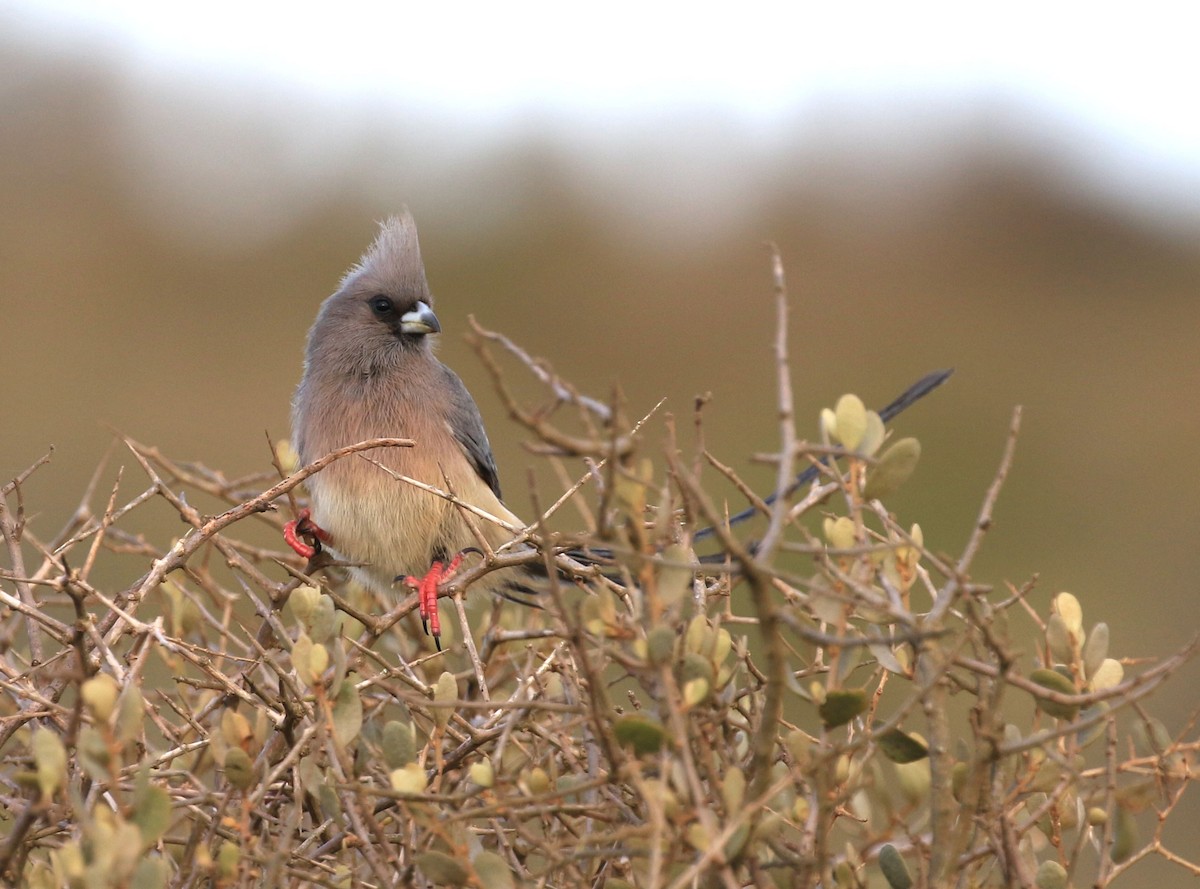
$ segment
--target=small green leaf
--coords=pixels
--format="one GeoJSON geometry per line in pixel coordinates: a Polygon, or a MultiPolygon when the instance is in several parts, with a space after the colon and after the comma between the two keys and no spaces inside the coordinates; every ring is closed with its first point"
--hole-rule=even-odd
{"type": "Polygon", "coordinates": [[[308,675],[302,678],[307,686],[312,687],[322,682],[330,660],[329,651],[325,645],[318,643],[313,643],[308,655],[307,666],[308,675]]]}
{"type": "Polygon", "coordinates": [[[678,544],[672,544],[665,549],[662,554],[663,563],[657,567],[657,592],[660,600],[664,606],[669,607],[681,601],[691,590],[695,572],[691,567],[692,559],[690,550],[678,544]]]}
{"type": "Polygon", "coordinates": [[[531,795],[540,795],[546,793],[550,790],[550,781],[549,776],[545,770],[538,765],[522,771],[520,778],[531,795]]]}
{"type": "Polygon", "coordinates": [[[921,447],[918,440],[910,437],[898,440],[882,453],[876,464],[868,469],[863,495],[867,499],[885,498],[897,491],[914,473],[921,454],[921,447]]]}
{"type": "Polygon", "coordinates": [[[856,527],[854,521],[845,515],[834,518],[828,516],[823,523],[823,532],[830,546],[836,550],[844,550],[852,548],[856,542],[856,527]]]}
{"type": "Polygon", "coordinates": [[[427,789],[428,780],[425,770],[417,762],[411,762],[406,765],[391,772],[389,778],[393,790],[403,793],[416,794],[422,793],[427,789]]]}
{"type": "Polygon", "coordinates": [[[853,451],[858,448],[867,430],[867,412],[865,406],[859,397],[853,394],[846,394],[841,397],[837,403],[834,410],[836,421],[836,437],[847,450],[853,451]]]}
{"type": "Polygon", "coordinates": [[[1073,664],[1077,647],[1077,642],[1061,615],[1056,613],[1050,615],[1046,623],[1045,636],[1047,644],[1055,661],[1064,664],[1073,664]]]}
{"type": "Polygon", "coordinates": [[[951,779],[952,793],[955,799],[960,803],[966,803],[965,792],[967,788],[967,781],[970,774],[970,766],[965,762],[957,762],[952,766],[951,773],[951,779]]]}
{"type": "Polygon", "coordinates": [[[141,858],[144,851],[141,846],[142,835],[138,827],[133,823],[117,818],[115,822],[115,830],[110,843],[113,851],[111,867],[113,871],[126,877],[132,874],[141,858]]]}
{"type": "Polygon", "coordinates": [[[661,723],[647,716],[639,714],[629,714],[619,718],[614,725],[614,733],[619,743],[633,748],[634,752],[639,755],[651,754],[659,751],[666,742],[666,733],[661,723]]]}
{"type": "Polygon", "coordinates": [[[582,616],[585,628],[588,632],[598,636],[604,636],[614,624],[616,613],[615,606],[611,595],[605,592],[600,595],[585,598],[582,609],[582,616]]]}
{"type": "Polygon", "coordinates": [[[907,763],[898,763],[893,765],[896,775],[897,785],[907,801],[913,805],[920,804],[927,798],[932,780],[930,763],[928,759],[922,759],[907,763]]]}
{"type": "Polygon", "coordinates": [[[1113,841],[1110,851],[1110,859],[1115,863],[1120,863],[1128,858],[1134,851],[1138,843],[1138,830],[1136,820],[1132,812],[1123,806],[1118,806],[1114,823],[1113,841]]]}
{"type": "Polygon", "coordinates": [[[447,884],[453,887],[462,887],[468,882],[469,874],[465,866],[456,859],[444,853],[436,851],[428,851],[417,854],[414,858],[415,864],[428,879],[435,883],[447,884]]]}
{"type": "Polygon", "coordinates": [[[287,606],[299,623],[307,627],[318,600],[322,594],[318,589],[310,585],[302,585],[293,590],[288,599],[287,606]]]}
{"type": "Polygon", "coordinates": [[[170,824],[171,814],[171,798],[167,791],[161,787],[139,779],[139,785],[134,795],[133,804],[132,822],[137,826],[141,833],[143,849],[148,849],[156,844],[165,833],[170,824]]]}
{"type": "Polygon", "coordinates": [[[682,690],[684,706],[689,710],[701,704],[709,697],[710,691],[710,686],[707,680],[700,678],[689,680],[685,683],[682,690]]]}
{"type": "Polygon", "coordinates": [[[415,728],[411,721],[403,721],[393,720],[386,723],[383,728],[381,744],[385,762],[389,769],[399,768],[413,761],[416,755],[415,728]]]}
{"type": "Polygon", "coordinates": [[[842,860],[835,865],[834,870],[834,884],[841,889],[858,889],[860,884],[854,873],[854,869],[848,860],[842,860]]]}
{"type": "Polygon", "coordinates": [[[358,735],[361,730],[363,721],[363,710],[360,695],[352,679],[353,674],[348,674],[347,681],[343,682],[332,707],[333,735],[336,744],[343,748],[350,744],[358,735]]]}
{"type": "Polygon", "coordinates": [[[913,882],[903,858],[891,843],[883,845],[880,849],[878,859],[880,869],[888,883],[890,889],[911,889],[913,882]]]}
{"type": "Polygon", "coordinates": [[[733,641],[731,633],[723,627],[717,627],[713,648],[711,654],[711,659],[714,664],[719,665],[723,664],[732,650],[733,646],[733,641]]]}
{"type": "Polygon", "coordinates": [[[323,644],[328,642],[333,638],[336,627],[336,615],[335,604],[330,596],[322,594],[318,598],[307,622],[309,634],[314,642],[323,644]]]}
{"type": "Polygon", "coordinates": [[[874,456],[886,437],[886,429],[883,421],[879,414],[874,411],[868,411],[866,417],[867,422],[865,432],[857,449],[858,453],[868,457],[874,456]]]}
{"type": "Polygon", "coordinates": [[[1068,885],[1067,872],[1063,866],[1056,861],[1046,860],[1039,865],[1035,878],[1035,886],[1039,889],[1065,889],[1068,885]]]}
{"type": "Polygon", "coordinates": [[[681,683],[685,684],[693,680],[700,679],[711,685],[715,680],[715,671],[712,661],[704,655],[696,652],[686,653],[679,665],[679,678],[681,683]]]}
{"type": "Polygon", "coordinates": [[[32,752],[36,769],[36,778],[43,800],[48,800],[65,784],[67,777],[67,755],[65,747],[57,733],[43,728],[38,728],[33,733],[31,742],[32,752]]]}
{"type": "Polygon", "coordinates": [[[336,635],[349,639],[355,639],[361,636],[366,628],[362,622],[348,614],[338,611],[335,627],[336,635]]]}
{"type": "Polygon", "coordinates": [[[1052,601],[1053,611],[1062,617],[1070,631],[1078,638],[1082,638],[1083,628],[1083,621],[1082,608],[1080,602],[1073,594],[1064,591],[1057,594],[1052,601]]]}
{"type": "Polygon", "coordinates": [[[106,673],[99,673],[82,683],[80,691],[81,697],[85,706],[98,721],[106,723],[114,711],[120,693],[120,689],[114,677],[106,673]]]}
{"type": "Polygon", "coordinates": [[[439,677],[433,688],[433,699],[435,703],[443,705],[433,709],[433,718],[440,727],[444,727],[449,721],[454,709],[448,705],[458,701],[458,689],[456,680],[453,674],[449,672],[443,672],[439,677]]]}
{"type": "Polygon", "coordinates": [[[493,787],[495,780],[495,772],[490,760],[484,759],[471,765],[468,770],[468,776],[470,780],[481,787],[488,788],[493,787]]]}
{"type": "Polygon", "coordinates": [[[689,653],[700,653],[709,645],[711,629],[706,618],[703,614],[698,614],[689,621],[684,637],[684,652],[689,653]]]}
{"type": "Polygon", "coordinates": [[[1116,791],[1116,800],[1118,808],[1134,813],[1143,811],[1154,803],[1160,793],[1161,787],[1155,779],[1148,776],[1143,776],[1132,783],[1123,785],[1116,791]]]}
{"type": "Polygon", "coordinates": [[[1093,628],[1087,639],[1083,649],[1083,661],[1086,675],[1089,679],[1095,676],[1101,665],[1108,656],[1109,642],[1109,629],[1107,623],[1099,622],[1093,628]]]}
{"type": "Polygon", "coordinates": [[[515,882],[512,872],[504,858],[494,852],[486,851],[479,851],[471,861],[482,889],[515,889],[515,882]]]}
{"type": "Polygon", "coordinates": [[[342,683],[345,681],[349,662],[345,650],[344,639],[335,637],[328,646],[324,646],[333,663],[332,676],[328,678],[327,691],[331,698],[336,698],[340,692],[342,683]]]}
{"type": "MultiPolygon", "coordinates": [[[[1106,731],[1106,721],[1100,718],[1095,724],[1081,729],[1076,734],[1076,741],[1080,748],[1087,747],[1103,737],[1106,731]]],[[[1085,708],[1080,713],[1081,719],[1088,719],[1100,713],[1107,713],[1112,709],[1107,701],[1100,701],[1093,705],[1085,708]]]]}
{"type": "Polygon", "coordinates": [[[254,764],[249,755],[241,747],[231,747],[226,752],[223,767],[225,775],[230,784],[243,792],[253,785],[255,779],[254,764]]]}
{"type": "Polygon", "coordinates": [[[140,689],[135,685],[128,685],[122,695],[118,705],[116,721],[116,732],[118,740],[122,743],[128,743],[139,737],[143,729],[144,715],[144,702],[140,689]]]}
{"type": "Polygon", "coordinates": [[[1139,755],[1145,756],[1161,755],[1173,745],[1173,738],[1163,722],[1156,717],[1148,717],[1134,723],[1131,732],[1135,749],[1139,755]]]}
{"type": "Polygon", "coordinates": [[[1124,672],[1122,664],[1113,658],[1105,658],[1099,666],[1091,680],[1090,687],[1095,691],[1102,691],[1120,684],[1124,677],[1124,672]]]}
{"type": "Polygon", "coordinates": [[[743,822],[729,837],[726,842],[723,852],[726,860],[731,861],[737,857],[743,849],[750,835],[750,824],[743,822]]]}
{"type": "Polygon", "coordinates": [[[836,625],[847,613],[847,606],[844,601],[831,595],[827,595],[816,590],[810,595],[809,606],[813,617],[819,621],[836,625]]]}
{"type": "Polygon", "coordinates": [[[313,607],[312,612],[308,617],[308,635],[312,636],[312,641],[322,643],[329,642],[336,630],[337,610],[332,599],[323,594],[317,597],[317,605],[313,607]]]}
{"type": "Polygon", "coordinates": [[[317,788],[326,781],[314,755],[300,757],[297,769],[300,788],[309,793],[315,793],[317,788]]]}
{"type": "Polygon", "coordinates": [[[903,676],[909,676],[907,668],[890,646],[882,642],[873,642],[867,646],[879,665],[890,672],[903,676]]]}
{"type": "Polygon", "coordinates": [[[301,631],[292,647],[291,656],[293,667],[300,681],[308,688],[312,688],[320,683],[324,672],[328,664],[328,652],[323,645],[316,644],[305,632],[301,631]]]}
{"type": "Polygon", "coordinates": [[[248,748],[253,738],[253,731],[246,717],[234,710],[228,708],[222,713],[221,722],[221,737],[225,744],[231,747],[240,747],[244,749],[248,748]]]}
{"type": "MultiPolygon", "coordinates": [[[[1077,691],[1072,681],[1055,670],[1044,668],[1039,668],[1030,674],[1030,680],[1052,691],[1067,695],[1076,695],[1077,691]]],[[[1039,709],[1051,716],[1061,719],[1070,720],[1074,718],[1078,710],[1078,705],[1065,704],[1038,696],[1034,699],[1039,709]]]]}
{"type": "Polygon", "coordinates": [[[797,729],[789,732],[784,738],[784,742],[793,766],[802,769],[806,767],[811,759],[812,739],[804,732],[797,729]]]}
{"type": "Polygon", "coordinates": [[[821,409],[819,420],[820,428],[823,438],[832,441],[837,439],[837,427],[836,416],[833,410],[827,407],[821,409]]]}
{"type": "Polygon", "coordinates": [[[921,742],[897,728],[893,728],[877,738],[877,743],[885,757],[893,762],[903,764],[917,761],[928,756],[928,748],[921,742]]]}
{"type": "Polygon", "coordinates": [[[132,878],[131,889],[165,889],[170,872],[167,862],[160,855],[149,855],[140,861],[132,878]]]}
{"type": "Polygon", "coordinates": [[[712,844],[712,836],[704,824],[697,822],[693,822],[687,829],[685,833],[685,838],[689,844],[694,849],[701,852],[707,851],[712,844]]]}
{"type": "MultiPolygon", "coordinates": [[[[1061,769],[1055,760],[1045,759],[1038,765],[1033,775],[1027,779],[1026,789],[1031,792],[1048,793],[1056,787],[1061,775],[1061,769]]],[[[1036,753],[1041,751],[1033,751],[1036,753]]]]}
{"type": "Polygon", "coordinates": [[[868,705],[867,697],[863,689],[839,689],[827,692],[825,701],[819,706],[818,711],[826,728],[835,728],[845,724],[866,710],[868,705]]]}
{"type": "Polygon", "coordinates": [[[740,811],[744,802],[746,783],[745,775],[740,768],[734,766],[729,768],[721,781],[721,791],[727,817],[740,811]]]}
{"type": "Polygon", "coordinates": [[[81,765],[90,778],[96,781],[106,781],[112,779],[111,768],[111,751],[107,742],[95,728],[85,725],[80,729],[79,738],[76,745],[76,752],[81,765]]]}
{"type": "Polygon", "coordinates": [[[342,814],[341,798],[335,787],[327,783],[322,783],[316,789],[316,797],[319,810],[327,817],[331,817],[336,821],[341,822],[342,814]]]}
{"type": "Polygon", "coordinates": [[[240,857],[240,849],[234,842],[225,840],[218,849],[217,859],[218,871],[222,877],[230,878],[237,874],[240,857]]]}
{"type": "Polygon", "coordinates": [[[54,872],[60,878],[56,881],[55,886],[67,885],[74,886],[83,884],[86,873],[86,863],[80,843],[76,840],[68,840],[59,849],[49,851],[54,872]]]}
{"type": "Polygon", "coordinates": [[[274,453],[275,457],[283,471],[286,475],[290,475],[296,472],[301,466],[299,455],[291,443],[289,439],[283,439],[275,444],[274,453]]]}
{"type": "Polygon", "coordinates": [[[180,586],[172,580],[166,580],[160,586],[167,598],[167,606],[166,610],[169,617],[171,636],[185,637],[200,628],[201,620],[201,612],[191,597],[186,595],[180,586]]]}
{"type": "Polygon", "coordinates": [[[669,663],[673,658],[676,635],[675,630],[668,626],[657,626],[648,632],[646,637],[648,658],[651,664],[659,666],[669,663]]]}

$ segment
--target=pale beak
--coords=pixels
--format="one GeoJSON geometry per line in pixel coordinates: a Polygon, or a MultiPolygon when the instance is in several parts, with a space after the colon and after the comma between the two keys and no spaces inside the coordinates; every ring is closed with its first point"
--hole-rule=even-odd
{"type": "Polygon", "coordinates": [[[430,306],[423,301],[419,301],[413,309],[400,317],[400,331],[405,334],[414,335],[423,335],[441,332],[440,323],[430,306]]]}

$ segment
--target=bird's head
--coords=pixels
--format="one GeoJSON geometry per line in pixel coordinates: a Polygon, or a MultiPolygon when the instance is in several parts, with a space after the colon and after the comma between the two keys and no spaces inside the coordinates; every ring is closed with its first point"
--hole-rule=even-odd
{"type": "Polygon", "coordinates": [[[314,350],[333,350],[322,364],[354,373],[371,373],[392,364],[406,354],[431,349],[428,334],[440,333],[441,326],[433,310],[433,298],[428,285],[420,253],[416,227],[411,215],[406,210],[402,215],[391,217],[382,223],[377,238],[361,259],[344,277],[338,290],[323,303],[309,338],[310,359],[314,350]]]}

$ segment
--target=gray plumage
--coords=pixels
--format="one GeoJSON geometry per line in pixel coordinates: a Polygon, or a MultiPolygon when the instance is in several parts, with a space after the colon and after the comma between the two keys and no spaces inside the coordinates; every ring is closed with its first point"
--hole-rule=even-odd
{"type": "MultiPolygon", "coordinates": [[[[414,221],[408,213],[385,220],[374,244],[322,305],[308,339],[303,377],[294,399],[292,415],[293,442],[302,463],[308,463],[340,447],[375,437],[414,438],[415,448],[391,448],[368,452],[369,456],[394,471],[442,489],[448,484],[464,501],[518,526],[522,523],[503,505],[492,451],[475,402],[457,375],[435,357],[430,334],[440,331],[423,266],[414,221]]],[[[423,576],[433,562],[478,543],[458,508],[444,499],[392,478],[368,461],[352,455],[334,463],[308,481],[312,521],[329,535],[327,546],[341,559],[362,565],[353,572],[361,582],[379,591],[390,591],[397,575],[423,576]]],[[[511,571],[489,574],[481,583],[492,590],[521,586],[511,571]]],[[[508,541],[510,533],[483,519],[476,522],[494,547],[508,541]]]]}

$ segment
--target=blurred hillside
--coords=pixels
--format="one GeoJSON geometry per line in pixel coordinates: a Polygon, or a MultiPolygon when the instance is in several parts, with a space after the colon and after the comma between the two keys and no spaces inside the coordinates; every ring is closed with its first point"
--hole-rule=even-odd
{"type": "MultiPolygon", "coordinates": [[[[784,149],[757,150],[712,120],[650,133],[635,145],[598,143],[594,158],[537,128],[468,149],[434,116],[375,123],[269,96],[233,96],[136,82],[111,58],[55,56],[10,44],[0,54],[0,351],[0,477],[9,478],[55,444],[55,458],[27,487],[35,531],[49,536],[65,521],[115,430],[237,475],[267,466],[263,431],[284,437],[306,331],[318,305],[373,237],[374,220],[407,202],[422,225],[423,247],[443,326],[441,357],[459,371],[482,405],[511,501],[523,512],[528,457],[491,396],[486,375],[461,338],[468,315],[509,335],[586,391],[604,398],[618,382],[636,415],[664,396],[689,435],[693,396],[709,391],[708,446],[767,490],[770,473],[748,459],[775,446],[771,280],[764,240],[777,242],[785,260],[793,304],[793,350],[802,432],[815,436],[817,411],[848,390],[879,406],[928,369],[956,366],[953,382],[898,422],[925,447],[918,478],[896,503],[924,526],[926,543],[952,553],[962,546],[1000,454],[1013,404],[1027,408],[1017,459],[980,566],[983,581],[1020,584],[1037,572],[1039,611],[1057,589],[1070,589],[1113,627],[1113,652],[1124,655],[1164,654],[1194,633],[1200,499],[1194,472],[1200,381],[1200,233],[1103,198],[1073,168],[1069,128],[1041,140],[1030,135],[1055,124],[997,106],[965,119],[922,122],[902,132],[856,124],[852,147],[832,116],[784,149]],[[691,179],[672,164],[711,137],[723,158],[691,179]]],[[[1171,685],[1178,728],[1196,703],[1194,670],[1171,685]]]]}

